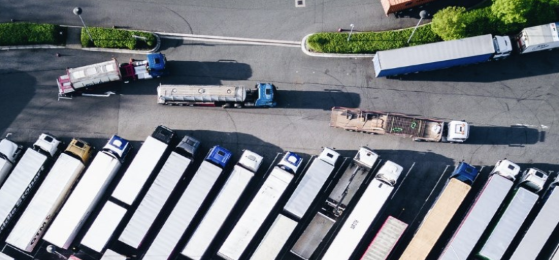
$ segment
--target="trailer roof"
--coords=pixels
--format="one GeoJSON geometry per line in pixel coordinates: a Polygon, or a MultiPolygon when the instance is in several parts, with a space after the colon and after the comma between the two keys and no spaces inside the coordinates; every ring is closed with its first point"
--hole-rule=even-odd
{"type": "Polygon", "coordinates": [[[119,75],[119,71],[117,61],[114,59],[109,61],[93,64],[81,67],[68,69],[68,74],[72,82],[78,82],[85,79],[90,78],[94,78],[106,76],[111,75],[119,75]]]}
{"type": "Polygon", "coordinates": [[[97,252],[101,253],[117,227],[126,213],[126,209],[110,201],[108,201],[104,206],[100,212],[82,240],[81,244],[86,246],[91,249],[95,250],[97,252]]]}
{"type": "Polygon", "coordinates": [[[525,28],[523,31],[527,37],[528,41],[531,46],[536,45],[559,41],[557,26],[559,23],[552,23],[536,26],[525,28]]]}

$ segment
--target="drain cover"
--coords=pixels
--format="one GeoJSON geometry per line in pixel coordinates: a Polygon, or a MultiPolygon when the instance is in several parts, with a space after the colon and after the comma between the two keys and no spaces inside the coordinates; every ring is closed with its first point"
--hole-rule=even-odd
{"type": "Polygon", "coordinates": [[[296,7],[305,7],[305,1],[303,0],[295,0],[295,3],[296,7]]]}

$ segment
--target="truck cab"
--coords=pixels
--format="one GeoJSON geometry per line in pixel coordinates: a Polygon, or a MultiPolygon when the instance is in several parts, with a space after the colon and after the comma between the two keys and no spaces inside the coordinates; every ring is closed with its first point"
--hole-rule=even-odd
{"type": "Polygon", "coordinates": [[[443,141],[448,142],[455,142],[460,143],[464,142],[468,139],[469,135],[470,127],[468,123],[464,121],[449,121],[446,126],[445,133],[443,133],[443,141]]]}
{"type": "Polygon", "coordinates": [[[175,150],[177,152],[186,156],[186,157],[193,158],[196,154],[197,151],[200,144],[200,141],[196,139],[189,136],[184,136],[182,140],[180,141],[175,150]]]}
{"type": "Polygon", "coordinates": [[[495,55],[494,53],[493,59],[502,59],[508,57],[511,53],[513,48],[512,45],[511,40],[509,36],[494,36],[493,40],[495,51],[495,55]]]}
{"type": "Polygon", "coordinates": [[[122,77],[126,80],[149,79],[154,78],[158,78],[165,74],[166,58],[164,54],[160,53],[151,53],[147,55],[147,60],[138,60],[132,59],[127,63],[123,63],[119,66],[122,77]]]}
{"type": "Polygon", "coordinates": [[[295,174],[300,166],[301,166],[303,160],[299,155],[292,152],[287,152],[278,164],[277,166],[284,170],[293,173],[291,174],[295,174]]]}
{"type": "Polygon", "coordinates": [[[13,164],[14,164],[17,159],[21,153],[22,147],[11,141],[7,139],[4,139],[0,140],[0,158],[6,159],[7,160],[13,164]]]}
{"type": "Polygon", "coordinates": [[[464,162],[460,162],[458,166],[457,166],[455,170],[450,177],[451,178],[455,178],[467,184],[472,185],[474,181],[478,174],[478,170],[475,167],[464,162]]]}
{"type": "Polygon", "coordinates": [[[76,139],[72,139],[72,140],[64,152],[67,154],[72,155],[78,159],[85,164],[87,164],[93,149],[92,148],[87,142],[80,140],[76,139]]]}
{"type": "Polygon", "coordinates": [[[542,190],[548,178],[548,174],[536,168],[529,168],[523,172],[520,184],[532,190],[532,191],[536,193],[542,190]]]}
{"type": "Polygon", "coordinates": [[[131,148],[129,141],[116,135],[113,135],[108,142],[103,148],[102,150],[107,153],[112,155],[116,158],[123,162],[123,161],[127,155],[131,148]]]}
{"type": "Polygon", "coordinates": [[[368,168],[372,168],[379,156],[372,150],[366,147],[360,147],[358,151],[353,160],[355,162],[361,166],[368,168]]]}
{"type": "Polygon", "coordinates": [[[260,166],[263,160],[263,157],[253,152],[245,149],[239,160],[238,165],[239,165],[255,173],[256,173],[260,166]]]}
{"type": "Polygon", "coordinates": [[[520,167],[516,164],[508,160],[504,159],[497,162],[494,168],[491,172],[490,175],[494,174],[498,174],[512,181],[515,181],[517,175],[518,175],[520,171],[520,167]]]}
{"type": "Polygon", "coordinates": [[[55,157],[54,156],[58,150],[59,144],[60,146],[60,141],[50,134],[42,133],[38,139],[33,145],[33,146],[36,150],[40,150],[45,152],[49,154],[51,157],[55,157]]]}
{"type": "Polygon", "coordinates": [[[334,151],[333,149],[329,148],[324,148],[324,149],[318,157],[318,159],[319,159],[333,166],[335,166],[336,163],[340,155],[340,154],[334,151]]]}
{"type": "Polygon", "coordinates": [[[222,168],[223,169],[226,165],[232,154],[231,152],[224,148],[220,146],[213,146],[215,147],[211,148],[208,154],[205,159],[205,160],[210,162],[222,168]]]}
{"type": "Polygon", "coordinates": [[[391,161],[386,161],[384,165],[380,168],[375,178],[391,186],[395,185],[398,178],[403,170],[403,167],[391,161]]]}
{"type": "Polygon", "coordinates": [[[258,91],[258,97],[255,102],[255,106],[258,107],[276,107],[275,96],[277,92],[277,88],[273,84],[269,83],[258,83],[256,84],[256,88],[258,91]]]}

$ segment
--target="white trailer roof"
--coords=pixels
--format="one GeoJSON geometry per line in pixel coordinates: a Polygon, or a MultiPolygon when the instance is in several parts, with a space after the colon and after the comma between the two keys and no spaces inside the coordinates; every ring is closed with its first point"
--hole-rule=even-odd
{"type": "Polygon", "coordinates": [[[47,159],[46,156],[29,148],[27,150],[5,182],[0,189],[0,225],[7,220],[11,212],[31,182],[40,170],[47,159]]]}
{"type": "Polygon", "coordinates": [[[332,260],[349,259],[351,255],[367,230],[374,220],[394,188],[376,179],[373,179],[368,186],[351,213],[343,224],[343,225],[326,252],[322,259],[325,260],[332,260]]]}
{"type": "Polygon", "coordinates": [[[542,207],[540,211],[528,229],[522,240],[511,257],[511,260],[515,260],[536,259],[538,255],[553,231],[559,222],[559,188],[554,188],[542,207]]]}
{"type": "Polygon", "coordinates": [[[174,208],[170,215],[143,258],[145,260],[156,260],[167,259],[171,254],[177,243],[190,224],[190,223],[221,173],[222,169],[206,161],[204,161],[201,165],[174,208]]]}
{"type": "Polygon", "coordinates": [[[75,188],[48,230],[44,237],[45,240],[61,248],[68,249],[73,240],[80,229],[85,219],[89,216],[90,212],[95,206],[121,165],[119,160],[100,151],[94,159],[75,188]]]}
{"type": "Polygon", "coordinates": [[[208,248],[213,239],[229,215],[232,209],[254,175],[251,171],[237,165],[236,165],[232,173],[218,195],[194,233],[181,253],[193,260],[200,260],[208,248]]]}
{"type": "Polygon", "coordinates": [[[10,172],[12,168],[12,163],[5,159],[1,158],[0,159],[0,187],[1,187],[4,180],[8,175],[10,172]]]}
{"type": "Polygon", "coordinates": [[[293,175],[275,166],[271,173],[257,193],[219,250],[218,255],[226,259],[239,259],[241,255],[252,239],[287,187],[293,178],[293,175]]]}
{"type": "Polygon", "coordinates": [[[57,211],[62,205],[72,186],[85,168],[84,164],[79,160],[63,153],[59,157],[47,175],[45,179],[17,223],[12,230],[6,241],[13,246],[25,251],[31,252],[39,241],[45,231],[44,226],[48,225],[57,211]]]}
{"type": "Polygon", "coordinates": [[[138,194],[153,171],[155,167],[160,160],[168,146],[168,145],[150,136],[148,136],[130,165],[112,194],[112,197],[117,199],[131,206],[138,194]]]}
{"type": "Polygon", "coordinates": [[[74,87],[84,87],[88,84],[93,81],[99,81],[100,79],[112,81],[119,80],[120,76],[119,67],[115,59],[108,61],[76,68],[72,68],[68,70],[68,74],[72,83],[73,83],[74,87]]]}
{"type": "Polygon", "coordinates": [[[254,253],[251,258],[253,260],[275,260],[276,258],[294,230],[298,223],[280,214],[275,220],[263,239],[254,253]]]}
{"type": "Polygon", "coordinates": [[[491,259],[500,260],[511,242],[538,199],[539,196],[521,187],[517,191],[512,200],[508,205],[486,242],[480,251],[479,254],[491,259]]]}
{"type": "Polygon", "coordinates": [[[101,253],[103,249],[113,234],[115,230],[126,213],[126,209],[110,201],[108,201],[104,206],[100,212],[82,240],[81,244],[99,253],[101,253]]]}
{"type": "Polygon", "coordinates": [[[552,23],[530,27],[523,29],[523,31],[528,39],[527,42],[529,46],[533,46],[543,44],[548,44],[551,42],[555,42],[559,41],[559,38],[557,28],[557,23],[552,23]]]}
{"type": "Polygon", "coordinates": [[[123,255],[117,253],[109,249],[107,249],[100,260],[127,260],[127,257],[123,255]]]}
{"type": "Polygon", "coordinates": [[[495,173],[486,184],[472,207],[461,224],[459,229],[455,232],[454,236],[448,244],[439,259],[444,260],[466,259],[481,236],[492,218],[495,214],[508,192],[512,186],[513,182],[495,173]]]}
{"type": "Polygon", "coordinates": [[[0,253],[0,260],[12,260],[15,259],[1,252],[0,253]]]}
{"type": "Polygon", "coordinates": [[[391,216],[389,216],[385,222],[376,235],[361,259],[362,260],[383,260],[387,259],[391,252],[394,247],[397,243],[404,232],[408,225],[405,223],[391,216]]]}
{"type": "Polygon", "coordinates": [[[293,193],[284,208],[287,211],[301,219],[308,209],[310,205],[328,178],[334,170],[334,166],[323,161],[317,158],[313,162],[306,172],[302,179],[293,193]]]}
{"type": "Polygon", "coordinates": [[[191,159],[185,157],[177,153],[172,152],[143,199],[122,233],[119,238],[120,241],[137,249],[150,228],[173,190],[190,163],[191,159]]]}

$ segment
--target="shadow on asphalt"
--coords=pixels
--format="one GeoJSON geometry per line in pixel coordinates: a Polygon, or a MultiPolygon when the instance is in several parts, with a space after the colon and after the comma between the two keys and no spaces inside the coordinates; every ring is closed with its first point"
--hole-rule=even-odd
{"type": "Polygon", "coordinates": [[[507,145],[511,147],[524,147],[524,145],[536,144],[536,143],[545,141],[545,132],[537,129],[524,126],[511,125],[510,127],[494,126],[476,126],[472,125],[470,131],[470,138],[463,144],[482,145],[507,145]]]}
{"type": "Polygon", "coordinates": [[[361,103],[361,98],[359,94],[350,92],[345,92],[338,90],[325,89],[322,91],[306,91],[284,90],[279,87],[277,99],[278,107],[282,108],[305,109],[317,109],[330,110],[333,106],[352,107],[359,107],[361,103]]]}
{"type": "MultiPolygon", "coordinates": [[[[2,75],[2,82],[0,85],[0,111],[2,111],[2,115],[0,118],[0,132],[2,132],[9,127],[18,115],[23,111],[35,94],[36,90],[33,86],[37,85],[35,78],[29,75],[28,73],[14,70],[0,70],[0,75],[2,75]]],[[[2,139],[5,136],[1,136],[2,139]]]]}

